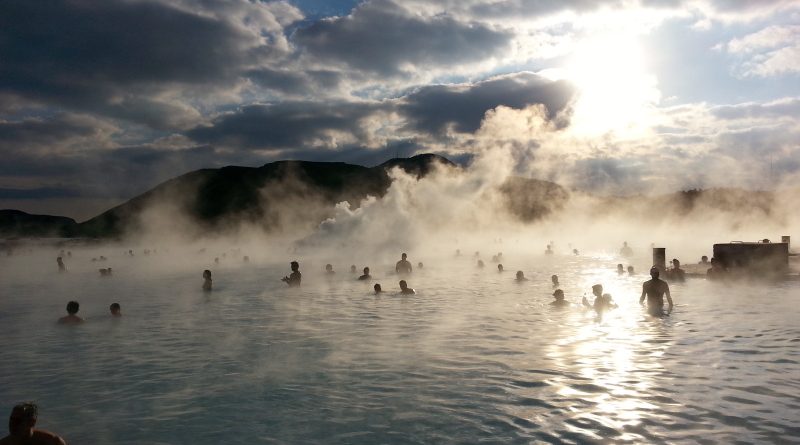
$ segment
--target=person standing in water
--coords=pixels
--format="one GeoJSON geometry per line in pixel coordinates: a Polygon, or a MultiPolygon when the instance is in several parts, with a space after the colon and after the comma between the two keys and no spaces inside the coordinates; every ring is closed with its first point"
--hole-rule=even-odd
{"type": "Polygon", "coordinates": [[[60,318],[58,321],[59,324],[79,324],[85,322],[82,318],[76,315],[79,310],[79,303],[75,301],[71,301],[67,304],[66,308],[68,315],[60,318]]]}
{"type": "Polygon", "coordinates": [[[595,297],[593,304],[589,304],[587,299],[584,296],[581,303],[586,307],[594,309],[598,316],[602,317],[603,313],[611,309],[617,308],[617,306],[614,302],[611,295],[607,293],[603,294],[603,287],[600,283],[592,286],[592,292],[595,297]]]}
{"type": "Polygon", "coordinates": [[[412,270],[412,265],[407,259],[407,254],[402,252],[401,260],[396,263],[396,273],[399,275],[406,275],[411,274],[412,270]]]}
{"type": "Polygon", "coordinates": [[[299,287],[301,283],[301,274],[299,270],[299,263],[296,261],[291,261],[290,265],[292,272],[289,276],[282,277],[282,281],[286,282],[290,287],[299,287]]]}
{"type": "Polygon", "coordinates": [[[202,274],[204,281],[202,287],[203,291],[211,291],[212,289],[212,284],[211,271],[209,270],[204,270],[203,275],[202,274]]]}
{"type": "Polygon", "coordinates": [[[66,441],[58,435],[48,431],[34,428],[38,419],[38,406],[32,402],[25,402],[14,406],[10,415],[8,425],[10,434],[0,439],[0,445],[66,445],[66,441]]]}
{"type": "Polygon", "coordinates": [[[416,293],[414,289],[413,288],[409,288],[405,280],[401,280],[399,283],[400,289],[401,289],[400,294],[405,295],[413,295],[416,293]]]}
{"type": "Polygon", "coordinates": [[[558,275],[552,275],[551,277],[552,285],[554,288],[558,288],[559,286],[559,279],[558,275]]]}
{"type": "Polygon", "coordinates": [[[524,276],[524,272],[520,270],[516,272],[516,277],[515,281],[519,282],[528,281],[528,279],[524,276]]]}
{"type": "Polygon", "coordinates": [[[57,259],[58,269],[59,273],[62,273],[66,272],[66,268],[64,263],[62,257],[58,256],[57,259]]]}
{"type": "Polygon", "coordinates": [[[629,247],[627,241],[623,242],[623,246],[620,250],[620,255],[624,257],[629,257],[633,255],[633,250],[629,247]]]}
{"type": "Polygon", "coordinates": [[[364,267],[363,271],[363,275],[359,276],[357,280],[360,281],[366,281],[371,280],[370,270],[369,267],[364,267]]]}
{"type": "Polygon", "coordinates": [[[326,275],[330,276],[335,274],[335,270],[334,272],[333,267],[331,264],[326,264],[325,268],[326,270],[326,275]]]}
{"type": "Polygon", "coordinates": [[[120,317],[122,316],[121,311],[121,307],[119,303],[112,303],[109,308],[111,313],[112,317],[120,317]]]}
{"type": "Polygon", "coordinates": [[[381,285],[379,283],[375,283],[373,287],[375,295],[378,295],[383,292],[382,291],[381,285]]]}
{"type": "Polygon", "coordinates": [[[669,315],[673,308],[673,303],[670,292],[668,283],[659,278],[660,273],[658,268],[654,266],[650,270],[651,279],[643,283],[643,287],[639,302],[642,306],[647,296],[647,309],[649,314],[653,316],[658,316],[669,315]],[[665,294],[668,302],[668,310],[664,312],[664,302],[663,300],[665,294]]]}
{"type": "Polygon", "coordinates": [[[567,307],[571,304],[565,300],[564,292],[560,289],[556,289],[553,293],[554,301],[550,302],[550,306],[557,307],[567,307]]]}

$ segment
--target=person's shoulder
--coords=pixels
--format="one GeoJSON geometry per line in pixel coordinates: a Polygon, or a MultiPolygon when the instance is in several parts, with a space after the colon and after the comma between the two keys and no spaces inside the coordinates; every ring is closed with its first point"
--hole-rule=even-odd
{"type": "Polygon", "coordinates": [[[40,430],[34,429],[33,436],[33,444],[59,445],[66,445],[66,441],[61,437],[54,433],[44,430],[40,430]]]}

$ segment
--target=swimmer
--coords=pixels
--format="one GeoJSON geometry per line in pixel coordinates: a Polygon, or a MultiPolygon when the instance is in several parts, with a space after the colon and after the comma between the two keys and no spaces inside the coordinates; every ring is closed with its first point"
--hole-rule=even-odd
{"type": "Polygon", "coordinates": [[[554,288],[560,287],[559,286],[559,279],[558,275],[552,275],[551,277],[551,281],[554,288]]]}
{"type": "Polygon", "coordinates": [[[655,316],[669,315],[672,311],[673,307],[673,303],[668,284],[659,278],[660,273],[658,268],[654,266],[650,270],[651,279],[643,283],[642,293],[639,301],[640,305],[644,305],[645,295],[647,298],[647,310],[650,315],[655,316]],[[665,294],[669,305],[665,313],[663,309],[664,303],[663,298],[665,294]]]}
{"type": "Polygon", "coordinates": [[[557,288],[552,294],[555,299],[554,301],[550,303],[550,306],[557,307],[566,307],[571,306],[569,302],[565,300],[563,290],[557,288]]]}
{"type": "Polygon", "coordinates": [[[600,283],[592,286],[592,292],[595,297],[594,303],[590,305],[586,297],[583,297],[582,304],[586,307],[594,309],[600,317],[605,311],[619,307],[614,303],[610,293],[603,294],[603,287],[600,283]]]}
{"type": "Polygon", "coordinates": [[[497,266],[498,272],[502,273],[503,271],[504,273],[504,269],[502,264],[498,264],[497,266]]]}
{"type": "Polygon", "coordinates": [[[350,273],[353,274],[357,273],[357,270],[356,265],[351,265],[350,269],[350,273]]]}
{"type": "Polygon", "coordinates": [[[477,267],[482,269],[485,266],[483,261],[479,259],[477,262],[477,267]]]}
{"type": "Polygon", "coordinates": [[[301,283],[301,274],[299,271],[299,263],[296,261],[291,261],[290,265],[292,272],[289,276],[282,277],[282,281],[286,282],[290,287],[299,287],[301,283]]]}
{"type": "Polygon", "coordinates": [[[400,294],[405,295],[412,295],[416,293],[414,289],[408,287],[406,281],[402,279],[399,283],[400,289],[400,294]]]}
{"type": "Polygon", "coordinates": [[[9,435],[0,439],[0,445],[66,445],[65,440],[59,436],[49,431],[34,428],[38,418],[38,408],[36,404],[32,402],[25,402],[14,406],[10,415],[8,424],[9,430],[9,435]]]}
{"type": "Polygon", "coordinates": [[[547,255],[552,255],[554,252],[551,247],[552,246],[548,244],[545,252],[543,252],[547,255]]]}
{"type": "Polygon", "coordinates": [[[523,270],[522,272],[521,270],[516,272],[516,278],[514,279],[518,282],[527,281],[529,280],[524,276],[523,270]]]}
{"type": "Polygon", "coordinates": [[[396,273],[399,275],[406,275],[412,273],[412,267],[411,263],[407,259],[407,254],[402,252],[401,260],[396,263],[396,273]]]}
{"type": "Polygon", "coordinates": [[[673,259],[672,262],[673,267],[667,273],[668,278],[676,281],[681,282],[685,281],[685,272],[680,266],[680,261],[677,259],[673,259]]]}
{"type": "Polygon", "coordinates": [[[326,275],[334,275],[335,273],[334,269],[333,271],[333,266],[330,264],[326,264],[325,268],[326,272],[326,275]]]}
{"type": "Polygon", "coordinates": [[[419,269],[423,269],[423,264],[422,262],[418,262],[418,267],[419,269]]]}
{"type": "Polygon", "coordinates": [[[211,277],[212,275],[210,270],[204,270],[202,276],[204,280],[202,287],[203,291],[211,291],[212,289],[212,279],[211,277]]]}
{"type": "Polygon", "coordinates": [[[375,295],[378,295],[382,293],[382,289],[380,284],[379,283],[375,283],[373,287],[375,295]]]}
{"type": "Polygon", "coordinates": [[[363,271],[363,275],[362,275],[359,277],[358,278],[359,281],[366,281],[371,279],[370,271],[369,267],[364,267],[363,271]]]}
{"type": "Polygon", "coordinates": [[[629,247],[627,241],[623,242],[623,246],[620,250],[620,255],[625,257],[629,257],[633,255],[633,250],[629,247]]]}
{"type": "Polygon", "coordinates": [[[622,275],[626,272],[625,271],[623,264],[618,264],[617,267],[617,271],[618,275],[622,275]]]}
{"type": "Polygon", "coordinates": [[[71,301],[67,304],[66,308],[68,315],[60,318],[58,321],[59,324],[79,324],[85,322],[82,318],[76,315],[79,310],[79,303],[75,301],[71,301]]]}
{"type": "Polygon", "coordinates": [[[634,274],[634,267],[630,265],[627,267],[627,271],[629,276],[633,276],[634,274]]]}
{"type": "Polygon", "coordinates": [[[62,273],[66,272],[66,268],[64,263],[62,257],[58,256],[57,259],[58,269],[59,273],[62,273]]]}
{"type": "Polygon", "coordinates": [[[707,269],[707,278],[712,280],[716,280],[724,278],[726,271],[721,264],[717,259],[712,257],[710,261],[711,268],[707,269]]]}
{"type": "Polygon", "coordinates": [[[109,308],[111,313],[112,317],[120,317],[122,316],[121,311],[121,307],[119,303],[112,303],[109,308]]]}

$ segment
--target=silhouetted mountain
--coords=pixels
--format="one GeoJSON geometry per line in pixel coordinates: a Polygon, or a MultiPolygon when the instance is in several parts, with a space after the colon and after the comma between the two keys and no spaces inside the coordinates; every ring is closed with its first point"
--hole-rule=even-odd
{"type": "Polygon", "coordinates": [[[75,220],[66,217],[45,215],[35,215],[16,210],[0,210],[0,237],[6,238],[17,237],[62,237],[73,236],[77,227],[75,220]]]}

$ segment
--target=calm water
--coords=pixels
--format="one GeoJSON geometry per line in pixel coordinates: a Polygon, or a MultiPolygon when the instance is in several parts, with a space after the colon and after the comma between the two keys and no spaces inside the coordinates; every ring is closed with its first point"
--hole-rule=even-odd
{"type": "MultiPolygon", "coordinates": [[[[70,274],[56,275],[54,256],[0,258],[0,415],[18,401],[35,400],[40,404],[40,426],[60,433],[72,443],[162,444],[277,443],[283,444],[568,443],[767,443],[800,442],[800,297],[797,283],[729,287],[700,280],[671,285],[677,308],[667,320],[646,319],[637,303],[644,275],[618,277],[614,270],[617,259],[609,257],[506,257],[506,273],[498,274],[491,263],[482,271],[474,269],[470,258],[460,258],[446,269],[435,267],[433,259],[409,258],[430,263],[408,281],[418,292],[417,297],[371,296],[371,286],[355,282],[343,262],[335,279],[326,280],[320,272],[325,262],[303,263],[304,286],[292,291],[279,281],[289,267],[264,264],[223,264],[214,268],[214,292],[200,292],[202,265],[173,259],[159,265],[144,257],[127,258],[111,253],[115,276],[102,279],[85,255],[67,261],[70,274]],[[558,273],[568,299],[577,304],[593,283],[603,283],[621,307],[601,322],[576,306],[570,310],[551,310],[551,274],[558,273]],[[77,299],[87,323],[77,327],[56,326],[68,299],[77,299]],[[107,316],[109,303],[121,302],[124,318],[114,321],[107,316]],[[515,270],[522,269],[531,280],[521,285],[513,282],[515,270]]],[[[392,265],[370,265],[377,281],[394,293],[397,279],[385,273],[392,265]]],[[[648,261],[642,257],[632,263],[644,272],[648,261]]]]}

